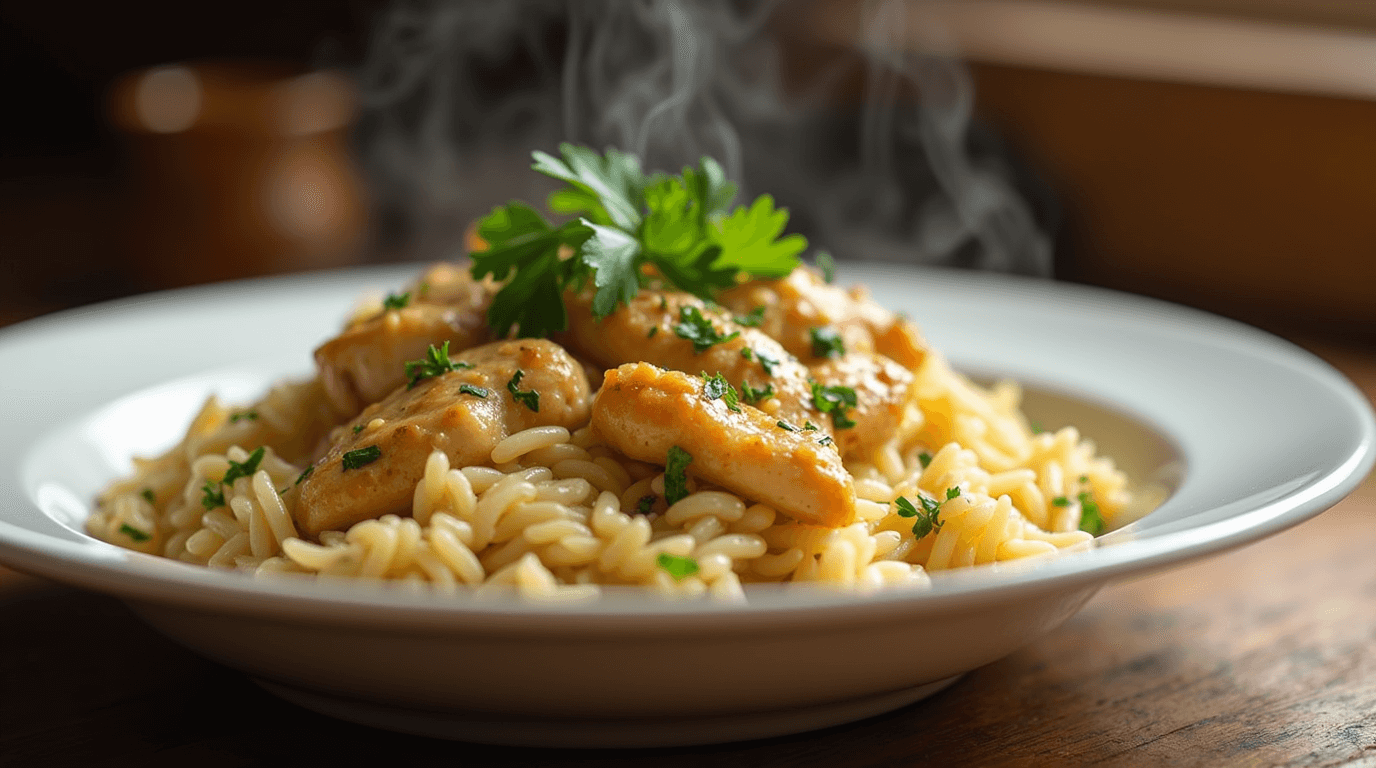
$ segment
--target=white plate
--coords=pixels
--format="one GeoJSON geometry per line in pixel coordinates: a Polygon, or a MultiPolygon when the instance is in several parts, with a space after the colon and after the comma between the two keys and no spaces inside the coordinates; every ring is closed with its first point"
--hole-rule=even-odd
{"type": "Polygon", "coordinates": [[[1293,526],[1334,504],[1356,486],[1373,465],[1373,415],[1352,384],[1316,357],[1255,329],[1184,308],[1113,292],[1035,280],[947,271],[853,265],[842,276],[869,284],[882,303],[909,312],[957,367],[978,376],[1019,378],[1028,388],[1028,412],[1048,426],[1074,422],[1137,479],[1163,483],[1172,494],[1148,517],[1101,538],[1099,548],[1053,559],[937,573],[930,589],[861,596],[811,588],[757,590],[744,607],[656,600],[630,590],[576,607],[448,598],[362,585],[256,580],[118,549],[81,533],[89,502],[104,483],[130,470],[129,458],[173,443],[205,393],[247,400],[278,377],[308,373],[312,348],[331,333],[360,294],[398,287],[415,269],[396,267],[243,282],[151,295],[37,319],[0,332],[0,562],[127,600],[150,623],[186,646],[258,677],[268,689],[316,710],[385,727],[480,741],[537,745],[661,745],[712,742],[793,732],[863,717],[911,702],[1045,634],[1075,612],[1105,581],[1230,548],[1293,526]]]}

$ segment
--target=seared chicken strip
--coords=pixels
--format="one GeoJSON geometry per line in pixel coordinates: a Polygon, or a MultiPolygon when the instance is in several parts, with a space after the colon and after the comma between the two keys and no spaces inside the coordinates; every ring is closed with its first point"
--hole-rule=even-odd
{"type": "Polygon", "coordinates": [[[423,358],[431,345],[438,347],[449,341],[451,354],[485,342],[490,339],[485,315],[496,287],[488,281],[477,281],[451,265],[436,265],[426,272],[415,286],[410,286],[408,303],[400,309],[385,309],[380,314],[354,321],[340,334],[314,351],[322,383],[333,406],[344,416],[353,416],[370,403],[377,402],[405,381],[404,366],[407,361],[423,358]]]}
{"type": "Polygon", "coordinates": [[[347,425],[336,442],[302,482],[296,514],[298,528],[312,537],[326,530],[342,530],[355,523],[390,513],[407,514],[416,484],[421,480],[429,453],[437,449],[446,452],[453,467],[489,464],[492,448],[511,434],[536,426],[555,425],[575,429],[589,418],[589,384],[583,369],[563,348],[548,340],[524,339],[497,342],[467,350],[451,358],[457,363],[473,366],[419,381],[414,387],[400,387],[382,400],[369,406],[347,425]],[[523,373],[515,389],[539,394],[535,409],[527,395],[519,402],[508,388],[518,370],[523,373]]]}
{"type": "Polygon", "coordinates": [[[829,329],[840,338],[846,351],[879,353],[914,371],[925,358],[927,346],[916,325],[876,303],[863,286],[847,290],[828,284],[812,268],[800,267],[782,279],[749,282],[724,292],[719,298],[722,305],[739,315],[746,315],[760,307],[765,308],[759,328],[804,362],[810,364],[818,358],[813,349],[813,329],[829,329]]]}
{"type": "Polygon", "coordinates": [[[758,329],[739,325],[725,312],[709,309],[701,300],[682,292],[643,290],[629,303],[601,320],[594,319],[588,295],[568,295],[569,329],[563,339],[575,350],[607,368],[633,362],[646,362],[664,369],[694,373],[720,374],[741,391],[743,401],[754,405],[775,419],[800,427],[810,423],[835,439],[843,457],[851,450],[866,451],[890,438],[900,415],[912,376],[908,371],[872,353],[856,352],[810,370],[787,352],[780,343],[758,329]],[[836,430],[834,418],[819,411],[814,400],[814,382],[822,387],[839,386],[856,388],[857,402],[844,408],[845,416],[856,422],[856,426],[836,430]],[[684,328],[683,309],[697,310],[722,340],[704,347],[683,334],[693,335],[696,331],[684,328]],[[771,391],[769,397],[751,398],[750,392],[771,391]]]}
{"type": "Polygon", "coordinates": [[[632,459],[664,465],[670,448],[676,446],[693,456],[687,472],[750,499],[762,501],[799,520],[831,527],[847,525],[855,518],[854,484],[835,450],[825,445],[821,431],[790,431],[778,425],[779,419],[745,404],[733,412],[724,400],[706,397],[702,378],[677,371],[665,371],[647,363],[634,363],[608,371],[592,407],[592,428],[602,439],[632,459]]]}

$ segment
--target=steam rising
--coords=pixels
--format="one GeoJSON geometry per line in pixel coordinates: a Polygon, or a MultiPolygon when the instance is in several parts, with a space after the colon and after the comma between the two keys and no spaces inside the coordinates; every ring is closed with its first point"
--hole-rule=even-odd
{"type": "Polygon", "coordinates": [[[706,0],[559,0],[410,2],[395,3],[380,19],[359,74],[366,109],[361,134],[364,163],[377,192],[386,235],[414,258],[452,256],[468,223],[509,198],[541,199],[550,187],[528,168],[530,149],[553,150],[560,141],[619,147],[640,154],[649,169],[676,170],[706,154],[718,159],[747,195],[769,192],[794,215],[790,226],[840,257],[951,264],[1043,275],[1050,272],[1050,242],[995,160],[973,158],[967,146],[973,91],[968,72],[955,60],[920,56],[907,50],[908,4],[900,0],[867,1],[859,35],[864,69],[864,107],[846,108],[828,91],[844,73],[836,72],[805,89],[782,87],[779,44],[770,21],[780,4],[706,0]]]}

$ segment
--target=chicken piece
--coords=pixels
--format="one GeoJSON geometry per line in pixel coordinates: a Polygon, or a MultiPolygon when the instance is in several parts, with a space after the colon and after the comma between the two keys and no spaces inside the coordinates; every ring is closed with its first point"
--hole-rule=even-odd
{"type": "Polygon", "coordinates": [[[490,464],[491,449],[511,434],[536,426],[557,425],[572,429],[582,426],[589,414],[589,383],[582,368],[562,347],[546,339],[526,339],[495,342],[455,355],[454,361],[474,366],[425,379],[411,388],[401,387],[354,418],[302,483],[295,515],[298,528],[312,537],[326,530],[342,530],[355,523],[389,513],[408,514],[415,487],[432,450],[445,451],[453,467],[490,464]],[[516,389],[538,393],[538,410],[516,400],[507,387],[518,370],[523,373],[516,389]]]}
{"type": "Polygon", "coordinates": [[[321,380],[332,405],[345,417],[353,416],[368,404],[379,400],[405,381],[405,362],[424,358],[431,345],[439,347],[448,341],[451,354],[485,342],[490,338],[485,315],[496,288],[488,281],[476,281],[452,265],[438,265],[431,268],[412,289],[409,304],[399,309],[390,309],[352,323],[339,335],[319,347],[315,352],[321,380]]]}
{"type": "Polygon", "coordinates": [[[647,363],[633,363],[608,371],[592,407],[592,428],[600,438],[632,459],[664,465],[669,449],[675,445],[693,456],[687,472],[749,499],[761,501],[801,521],[832,527],[848,525],[855,517],[854,483],[835,450],[826,446],[819,431],[789,431],[779,426],[777,418],[745,404],[737,411],[730,410],[724,400],[705,397],[702,378],[677,371],[665,371],[647,363]]]}
{"type": "Polygon", "coordinates": [[[664,369],[695,373],[720,374],[741,391],[742,398],[774,418],[801,427],[810,422],[836,440],[842,457],[852,450],[866,450],[890,438],[912,377],[907,371],[870,353],[848,353],[846,365],[824,363],[815,370],[800,364],[780,343],[758,329],[740,326],[727,313],[708,309],[702,301],[686,293],[642,290],[632,302],[599,321],[593,317],[587,294],[566,296],[570,327],[564,338],[571,347],[608,368],[632,362],[646,362],[664,369]],[[822,386],[865,386],[863,393],[857,389],[857,404],[845,409],[857,427],[834,430],[834,420],[817,410],[813,395],[813,381],[822,386]],[[720,336],[738,335],[696,352],[695,343],[677,332],[683,308],[696,308],[720,336]],[[747,388],[756,392],[772,386],[773,396],[756,400],[749,397],[747,388]]]}
{"type": "Polygon", "coordinates": [[[848,290],[825,283],[814,269],[799,267],[782,279],[746,283],[724,292],[719,298],[722,305],[738,315],[746,315],[760,307],[765,307],[759,328],[804,362],[810,365],[819,358],[813,354],[812,330],[818,328],[830,328],[840,337],[846,351],[878,353],[890,358],[910,371],[916,369],[925,358],[927,346],[916,325],[876,303],[862,285],[848,290]]]}

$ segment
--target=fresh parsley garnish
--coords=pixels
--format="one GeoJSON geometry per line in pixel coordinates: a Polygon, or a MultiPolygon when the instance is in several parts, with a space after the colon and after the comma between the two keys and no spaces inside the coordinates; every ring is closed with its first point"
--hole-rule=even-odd
{"type": "Polygon", "coordinates": [[[226,502],[220,484],[212,480],[207,479],[201,489],[203,494],[201,501],[203,507],[207,510],[211,510],[225,506],[226,502]]]}
{"type": "Polygon", "coordinates": [[[773,375],[775,367],[781,363],[781,360],[765,352],[756,350],[753,354],[760,364],[766,375],[773,375]]]}
{"type": "Polygon", "coordinates": [[[819,358],[825,358],[838,357],[845,354],[843,341],[834,329],[829,327],[814,327],[810,329],[811,346],[812,356],[819,358]]]}
{"type": "Polygon", "coordinates": [[[522,403],[533,412],[539,412],[539,392],[532,390],[520,390],[518,385],[524,376],[524,371],[518,368],[509,381],[506,386],[514,401],[522,403]]]}
{"type": "Polygon", "coordinates": [[[834,445],[834,440],[830,435],[825,435],[817,441],[818,445],[826,446],[830,446],[834,445]]]}
{"type": "Polygon", "coordinates": [[[1034,434],[1040,434],[1046,431],[1044,428],[1039,422],[1035,420],[1030,420],[1029,425],[1030,431],[1034,434]]]}
{"type": "Polygon", "coordinates": [[[803,426],[803,431],[819,431],[819,428],[809,420],[804,422],[806,423],[803,426]]]}
{"type": "Polygon", "coordinates": [[[854,408],[857,404],[857,396],[854,389],[840,385],[830,386],[824,386],[814,380],[810,382],[814,408],[821,413],[830,414],[833,425],[836,429],[844,429],[854,427],[856,422],[849,418],[846,412],[846,408],[854,408]]]}
{"type": "Polygon", "coordinates": [[[127,536],[136,543],[141,543],[147,541],[152,538],[151,534],[125,523],[120,526],[119,531],[127,536]]]}
{"type": "Polygon", "coordinates": [[[710,157],[674,176],[644,173],[636,156],[609,149],[604,155],[585,147],[562,144],[559,158],[542,152],[533,152],[534,170],[566,183],[547,199],[552,213],[573,218],[556,228],[531,206],[516,201],[497,208],[479,223],[478,233],[487,248],[471,254],[474,278],[488,276],[506,282],[493,299],[487,316],[494,335],[542,336],[568,327],[563,291],[592,285],[592,312],[598,319],[629,303],[654,274],[676,288],[706,299],[715,291],[736,285],[738,274],[764,278],[786,276],[799,262],[796,255],[807,247],[801,235],[782,236],[789,215],[764,194],[748,206],[732,206],[737,188],[710,157]]]}
{"type": "Polygon", "coordinates": [[[154,492],[151,488],[146,487],[141,490],[140,495],[143,498],[150,504],[156,504],[156,498],[154,492]]]}
{"type": "Polygon", "coordinates": [[[1105,522],[1098,505],[1092,498],[1088,491],[1082,491],[1077,495],[1081,506],[1081,517],[1079,525],[1079,529],[1096,536],[1103,532],[1105,522]]]}
{"type": "Polygon", "coordinates": [[[932,460],[932,455],[928,452],[924,451],[919,453],[917,458],[922,468],[925,469],[929,467],[932,460]]]}
{"type": "Polygon", "coordinates": [[[681,306],[679,321],[673,328],[675,334],[692,342],[695,354],[699,354],[714,345],[734,339],[740,335],[739,330],[724,336],[718,332],[696,306],[681,306]]]}
{"type": "Polygon", "coordinates": [[[695,559],[688,557],[672,555],[667,553],[660,553],[656,560],[657,565],[671,575],[675,580],[679,581],[700,571],[700,567],[695,559]]]}
{"type": "MultiPolygon", "coordinates": [[[[895,500],[896,512],[899,516],[907,518],[915,518],[912,530],[914,537],[919,539],[934,531],[939,531],[945,523],[939,517],[941,503],[919,492],[917,496],[920,507],[915,505],[906,497],[900,496],[895,500]]],[[[947,491],[947,499],[955,498],[960,492],[959,488],[952,488],[947,491]]]]}
{"type": "Polygon", "coordinates": [[[401,309],[405,307],[409,304],[411,296],[411,292],[405,292],[398,295],[389,293],[383,301],[383,307],[384,311],[401,309]]]}
{"type": "Polygon", "coordinates": [[[359,434],[365,429],[365,425],[361,424],[353,426],[352,430],[353,434],[359,434]]]}
{"type": "Polygon", "coordinates": [[[238,479],[242,477],[251,477],[257,470],[259,465],[265,454],[265,447],[260,446],[242,463],[231,460],[227,463],[230,465],[221,482],[226,485],[231,485],[238,479]]]}
{"type": "Polygon", "coordinates": [[[1070,502],[1068,498],[1064,496],[1058,496],[1052,499],[1052,505],[1059,507],[1064,507],[1069,506],[1071,502],[1070,502]]]}
{"type": "Polygon", "coordinates": [[[771,397],[775,394],[772,383],[767,383],[764,388],[760,389],[753,388],[748,382],[743,381],[741,386],[740,395],[747,403],[754,403],[767,398],[771,397]]]}
{"type": "Polygon", "coordinates": [[[834,259],[830,253],[823,251],[816,254],[815,261],[816,265],[822,272],[823,278],[826,283],[830,284],[834,282],[836,265],[834,259]]]}
{"type": "Polygon", "coordinates": [[[305,480],[312,474],[315,467],[314,465],[309,465],[297,477],[293,485],[298,485],[305,480]]]}
{"type": "Polygon", "coordinates": [[[666,467],[664,477],[665,499],[670,506],[688,495],[686,470],[694,458],[685,450],[675,445],[668,449],[666,460],[666,467]]]}
{"type": "Polygon", "coordinates": [[[653,338],[657,334],[659,330],[659,326],[651,326],[647,334],[647,338],[653,338]]]}
{"type": "Polygon", "coordinates": [[[458,389],[459,394],[466,394],[482,398],[488,397],[490,393],[488,389],[466,383],[461,383],[458,389]]]}
{"type": "Polygon", "coordinates": [[[230,423],[236,423],[242,420],[252,421],[256,420],[260,417],[256,411],[246,411],[232,414],[229,418],[230,423]]]}
{"type": "Polygon", "coordinates": [[[651,494],[643,496],[638,500],[635,509],[636,513],[643,515],[649,514],[657,497],[651,494]]]}
{"type": "Polygon", "coordinates": [[[437,348],[433,345],[429,345],[425,359],[405,362],[404,373],[408,380],[408,389],[415,387],[422,380],[442,375],[451,371],[467,369],[471,369],[473,365],[460,361],[451,361],[449,355],[449,342],[445,341],[441,347],[437,348]]]}
{"type": "Polygon", "coordinates": [[[776,421],[776,426],[786,431],[795,433],[800,431],[799,428],[783,420],[776,421]]]}
{"type": "Polygon", "coordinates": [[[722,399],[730,410],[734,412],[740,412],[738,392],[725,378],[720,372],[712,376],[708,376],[704,371],[700,374],[704,380],[703,394],[708,400],[722,399]]]}
{"type": "Polygon", "coordinates": [[[382,457],[382,451],[376,444],[359,449],[350,451],[344,453],[341,460],[343,470],[350,470],[357,469],[372,463],[382,457]]]}
{"type": "Polygon", "coordinates": [[[734,319],[739,325],[746,327],[758,327],[763,323],[766,307],[762,305],[755,308],[747,314],[742,316],[735,316],[734,319]]]}

